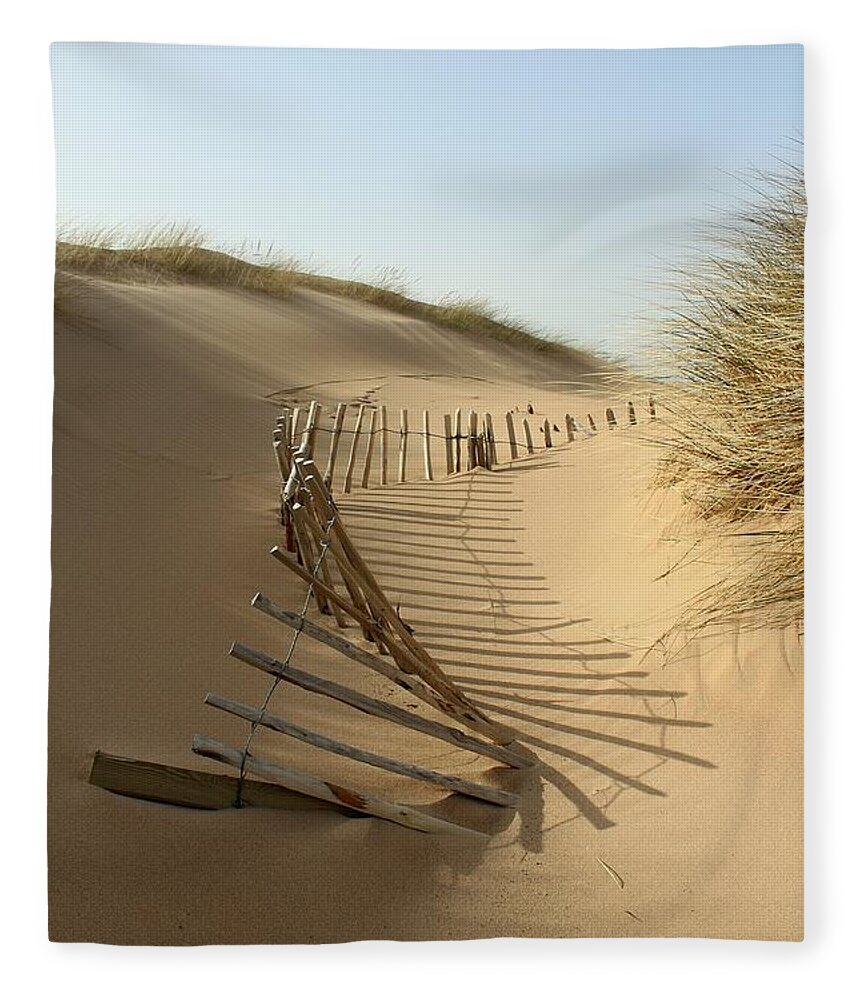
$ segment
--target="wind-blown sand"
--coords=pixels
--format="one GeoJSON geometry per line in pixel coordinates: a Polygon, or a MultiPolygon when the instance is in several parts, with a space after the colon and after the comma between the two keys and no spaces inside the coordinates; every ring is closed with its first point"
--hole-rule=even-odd
{"type": "MultiPolygon", "coordinates": [[[[395,424],[397,408],[430,409],[436,424],[457,405],[495,414],[530,403],[554,420],[616,404],[622,425],[624,396],[547,357],[474,340],[366,305],[303,290],[286,303],[255,294],[187,286],[130,286],[87,279],[86,322],[57,327],[49,760],[50,935],[53,939],[162,944],[341,941],[366,938],[433,939],[497,936],[706,936],[798,939],[802,934],[802,672],[798,633],[765,631],[653,646],[687,598],[732,568],[714,551],[659,580],[688,550],[686,530],[672,496],[651,494],[658,424],[600,434],[496,470],[423,483],[417,440],[412,448],[412,483],[350,494],[341,503],[351,533],[419,638],[477,702],[516,729],[543,760],[542,776],[485,768],[486,761],[281,685],[270,710],[370,749],[520,790],[520,815],[462,798],[442,801],[432,811],[495,834],[485,847],[430,837],[378,821],[328,813],[247,809],[199,812],[120,798],[86,783],[93,750],[218,770],[190,753],[192,733],[206,733],[240,746],[247,727],[202,705],[208,690],[257,705],[268,680],[225,655],[232,641],[240,639],[275,655],[285,652],[289,634],[248,606],[256,590],[297,609],[304,591],[266,552],[279,538],[271,429],[278,401],[384,402],[395,424]]],[[[254,745],[261,754],[382,796],[415,804],[439,803],[437,790],[260,731],[254,745]]],[[[303,638],[295,664],[405,704],[380,678],[303,638]]]]}

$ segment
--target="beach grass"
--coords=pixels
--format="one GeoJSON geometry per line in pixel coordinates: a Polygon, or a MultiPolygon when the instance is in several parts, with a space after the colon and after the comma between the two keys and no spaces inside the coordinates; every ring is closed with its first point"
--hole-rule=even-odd
{"type": "MultiPolygon", "coordinates": [[[[194,281],[216,287],[235,287],[288,299],[298,287],[366,302],[405,316],[428,321],[447,329],[497,341],[530,351],[575,354],[575,350],[546,333],[514,318],[484,300],[450,295],[435,303],[421,301],[407,295],[408,283],[399,268],[383,268],[374,273],[372,281],[327,276],[303,267],[296,258],[279,256],[273,250],[245,244],[229,252],[210,247],[202,230],[194,226],[167,225],[129,234],[112,227],[95,230],[68,229],[59,233],[56,248],[57,274],[87,275],[121,281],[194,281]]],[[[63,315],[72,284],[57,281],[57,315],[63,315]]]]}
{"type": "Polygon", "coordinates": [[[718,232],[717,251],[679,277],[678,288],[683,304],[672,316],[667,329],[674,359],[664,398],[669,411],[668,449],[660,469],[659,484],[677,489],[708,531],[742,543],[746,552],[741,579],[708,588],[687,612],[685,624],[720,625],[733,620],[785,624],[801,621],[803,606],[804,413],[804,245],[806,202],[801,168],[786,164],[777,172],[756,177],[750,204],[718,232]]]}

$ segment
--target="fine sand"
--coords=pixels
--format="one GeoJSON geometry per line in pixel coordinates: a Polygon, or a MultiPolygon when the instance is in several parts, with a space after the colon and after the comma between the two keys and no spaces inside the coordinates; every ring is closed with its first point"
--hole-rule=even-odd
{"type": "MultiPolygon", "coordinates": [[[[49,881],[51,938],[141,944],[182,944],[542,936],[704,936],[797,939],[802,936],[802,673],[798,631],[750,631],[658,641],[687,599],[731,571],[733,558],[716,545],[698,542],[671,495],[652,493],[660,421],[626,427],[627,387],[604,383],[576,364],[446,331],[360,303],[303,290],[288,301],[192,286],[131,286],[86,279],[79,322],[57,326],[49,758],[49,881]],[[257,590],[296,610],[304,589],[266,553],[280,538],[271,430],[279,406],[316,398],[329,414],[337,402],[386,403],[391,427],[406,406],[417,428],[421,409],[431,410],[436,431],[455,406],[493,413],[498,437],[507,409],[534,407],[533,432],[546,414],[555,423],[614,405],[622,428],[586,437],[501,467],[426,483],[417,440],[412,445],[409,482],[339,498],[352,536],[422,642],[480,706],[515,728],[543,761],[539,771],[517,773],[282,684],[269,710],[360,746],[520,791],[519,813],[468,800],[260,731],[254,745],[260,755],[493,833],[485,845],[423,835],[375,819],[352,819],[331,811],[187,810],[115,796],[86,782],[94,750],[219,771],[189,751],[195,731],[241,746],[248,727],[202,704],[208,690],[257,706],[268,688],[267,678],[226,656],[234,639],[281,656],[291,636],[248,605],[257,590]]],[[[293,663],[403,705],[411,702],[365,669],[302,637],[293,663]]],[[[444,451],[432,455],[437,473],[444,469],[444,451]]]]}

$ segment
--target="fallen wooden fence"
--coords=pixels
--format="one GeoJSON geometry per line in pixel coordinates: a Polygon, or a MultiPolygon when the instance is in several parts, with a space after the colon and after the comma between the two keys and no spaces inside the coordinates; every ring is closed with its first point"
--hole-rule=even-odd
{"type": "MultiPolygon", "coordinates": [[[[233,643],[231,657],[268,675],[272,682],[262,705],[255,707],[209,692],[204,703],[248,723],[249,732],[243,748],[232,747],[210,736],[194,735],[192,752],[236,768],[237,776],[220,775],[95,753],[90,782],[123,795],[214,810],[231,805],[261,805],[284,809],[334,806],[349,814],[373,816],[422,832],[485,839],[482,832],[261,758],[252,749],[255,733],[260,726],[305,745],[499,807],[516,807],[517,795],[485,783],[436,770],[343,742],[267,710],[276,687],[284,682],[373,717],[512,768],[530,768],[538,762],[533,753],[515,741],[515,732],[484,712],[447,676],[392,605],[347,532],[331,490],[337,471],[337,456],[348,408],[342,403],[335,410],[325,471],[321,474],[313,459],[318,435],[329,429],[321,426],[322,407],[313,400],[306,411],[300,406],[278,414],[272,441],[281,480],[281,514],[286,544],[272,548],[272,555],[307,586],[303,607],[296,613],[258,593],[251,605],[292,632],[286,655],[279,659],[240,643],[233,643]],[[458,725],[452,726],[299,669],[291,660],[302,635],[371,670],[458,725]],[[311,603],[320,615],[334,620],[339,633],[309,618],[311,603]],[[355,626],[366,646],[340,634],[355,626]],[[263,782],[249,780],[249,773],[264,778],[263,782]]],[[[433,481],[432,439],[444,437],[446,475],[466,470],[498,467],[499,459],[492,414],[457,410],[443,419],[444,434],[433,434],[430,412],[423,410],[421,424],[424,478],[433,481]]],[[[386,407],[359,404],[343,479],[343,492],[349,493],[357,481],[365,489],[370,486],[378,436],[380,485],[388,484],[388,417],[386,407]]],[[[539,426],[544,443],[536,447],[528,417],[535,413],[531,407],[522,419],[523,441],[516,437],[515,410],[504,414],[511,460],[555,447],[559,427],[546,417],[539,426]]],[[[406,482],[410,416],[404,408],[399,419],[398,482],[406,482]]],[[[582,428],[571,414],[564,414],[564,443],[571,443],[582,428]]],[[[605,409],[609,429],[619,426],[613,409],[605,409]]],[[[637,424],[634,404],[627,402],[629,426],[637,424]]],[[[589,412],[587,433],[597,433],[597,425],[589,412]]],[[[648,397],[650,419],[657,419],[653,397],[648,397]]]]}

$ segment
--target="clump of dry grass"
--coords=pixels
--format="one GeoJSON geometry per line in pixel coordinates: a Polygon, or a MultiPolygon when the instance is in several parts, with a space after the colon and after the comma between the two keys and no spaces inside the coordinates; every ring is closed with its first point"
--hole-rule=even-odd
{"type": "Polygon", "coordinates": [[[56,267],[58,272],[95,275],[120,280],[184,279],[222,287],[232,287],[264,292],[279,297],[289,297],[296,284],[296,261],[277,257],[270,248],[262,253],[259,247],[254,251],[243,246],[235,255],[207,247],[205,234],[198,227],[170,225],[152,228],[126,236],[116,229],[61,233],[56,243],[56,267]]]}
{"type": "Polygon", "coordinates": [[[65,315],[70,283],[59,280],[62,274],[86,275],[124,281],[189,280],[220,287],[234,287],[258,291],[284,298],[300,287],[367,302],[400,314],[432,322],[442,327],[477,337],[483,337],[531,351],[557,353],[579,367],[591,367],[594,359],[491,306],[486,301],[449,296],[439,303],[423,302],[408,296],[408,280],[399,268],[382,268],[373,273],[371,281],[325,276],[301,267],[295,258],[279,258],[269,249],[241,247],[231,253],[208,247],[205,235],[198,227],[167,225],[128,235],[117,228],[84,231],[68,230],[59,234],[56,246],[56,316],[65,315]]]}
{"type": "Polygon", "coordinates": [[[783,172],[758,178],[755,201],[719,234],[717,251],[695,270],[681,275],[682,302],[669,327],[677,377],[670,380],[667,398],[671,414],[668,452],[660,471],[660,483],[676,487],[698,515],[748,548],[740,580],[708,589],[690,609],[685,624],[722,624],[738,618],[756,623],[794,623],[802,617],[803,587],[804,399],[804,241],[806,202],[801,168],[787,165],[783,172]]]}

